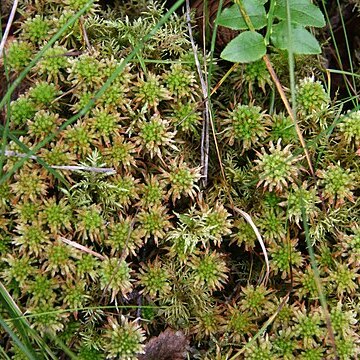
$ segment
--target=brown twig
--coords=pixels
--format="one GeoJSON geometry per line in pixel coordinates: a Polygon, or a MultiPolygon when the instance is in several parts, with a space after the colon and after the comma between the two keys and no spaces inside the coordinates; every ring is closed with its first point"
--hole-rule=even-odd
{"type": "Polygon", "coordinates": [[[292,109],[281,84],[274,70],[269,58],[267,54],[263,55],[263,59],[277,89],[288,113],[295,126],[296,131],[307,160],[311,174],[314,178],[315,174],[309,154],[303,137],[298,122],[297,122],[292,109]]]}
{"type": "Polygon", "coordinates": [[[78,243],[61,236],[60,235],[60,240],[68,245],[72,246],[72,247],[77,249],[83,252],[85,252],[99,258],[99,259],[104,260],[106,259],[105,256],[101,255],[101,254],[90,249],[78,243]]]}
{"type": "Polygon", "coordinates": [[[79,20],[80,25],[81,29],[84,39],[86,46],[90,52],[91,46],[87,33],[86,29],[84,25],[83,17],[80,17],[79,20]]]}

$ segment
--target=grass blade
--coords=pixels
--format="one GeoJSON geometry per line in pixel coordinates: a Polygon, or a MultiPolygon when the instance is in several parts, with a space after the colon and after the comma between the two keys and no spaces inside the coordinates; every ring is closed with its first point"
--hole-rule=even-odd
{"type": "MultiPolygon", "coordinates": [[[[38,344],[43,351],[44,355],[46,352],[52,359],[56,360],[57,358],[50,349],[43,339],[33,330],[23,314],[11,296],[6,289],[4,285],[0,281],[0,302],[8,312],[11,320],[19,333],[23,342],[26,343],[23,345],[27,348],[32,348],[30,337],[38,344]]],[[[10,337],[12,335],[9,333],[10,337]]]]}
{"type": "Polygon", "coordinates": [[[29,340],[27,329],[29,326],[24,319],[21,318],[22,314],[20,310],[2,283],[0,281],[0,302],[4,307],[13,321],[15,326],[18,331],[20,336],[21,336],[22,340],[25,344],[25,346],[29,346],[31,343],[30,338],[29,340]]]}
{"type": "Polygon", "coordinates": [[[14,332],[6,323],[2,316],[0,314],[0,324],[3,328],[9,335],[12,339],[13,341],[16,345],[23,353],[25,355],[31,360],[37,360],[39,359],[36,355],[31,345],[22,342],[19,338],[14,332]]]}

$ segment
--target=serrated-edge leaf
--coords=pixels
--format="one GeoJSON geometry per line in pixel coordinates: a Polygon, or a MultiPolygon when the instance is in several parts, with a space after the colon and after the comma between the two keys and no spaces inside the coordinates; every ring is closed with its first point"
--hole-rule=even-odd
{"type": "MultiPolygon", "coordinates": [[[[324,27],[326,23],[323,15],[321,11],[317,6],[313,4],[308,0],[288,0],[290,8],[291,22],[304,26],[324,27]]],[[[283,20],[287,19],[286,0],[278,0],[275,6],[274,15],[276,18],[283,20]]]]}
{"type": "MultiPolygon", "coordinates": [[[[245,21],[240,12],[239,7],[236,3],[230,7],[224,9],[218,19],[218,25],[226,27],[235,30],[247,30],[248,27],[245,21]]],[[[244,0],[243,5],[255,29],[260,29],[266,26],[267,22],[266,13],[265,9],[263,5],[264,0],[259,0],[255,1],[251,0],[244,0]]]]}
{"type": "Polygon", "coordinates": [[[253,62],[260,59],[266,52],[266,48],[265,44],[264,39],[260,33],[249,31],[247,31],[242,33],[235,38],[231,41],[230,41],[222,52],[220,57],[228,61],[240,63],[246,63],[253,62]]]}
{"type": "MultiPolygon", "coordinates": [[[[295,54],[305,54],[309,55],[313,54],[317,54],[321,52],[320,46],[316,38],[308,31],[302,26],[298,25],[293,25],[291,30],[292,34],[292,49],[295,54]]],[[[285,21],[280,22],[280,23],[273,26],[273,31],[271,36],[271,40],[274,46],[282,50],[287,50],[288,44],[287,25],[285,21]]]]}

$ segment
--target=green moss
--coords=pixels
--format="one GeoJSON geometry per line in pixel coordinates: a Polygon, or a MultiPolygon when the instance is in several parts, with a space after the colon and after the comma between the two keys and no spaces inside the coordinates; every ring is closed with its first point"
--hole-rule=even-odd
{"type": "MultiPolygon", "coordinates": [[[[320,308],[318,281],[326,298],[340,358],[357,358],[359,350],[355,334],[359,333],[357,296],[359,291],[359,219],[358,110],[343,114],[336,109],[321,83],[307,75],[320,73],[321,67],[315,57],[297,57],[296,78],[304,78],[297,87],[298,121],[315,173],[313,177],[293,122],[276,92],[264,63],[259,61],[241,66],[227,80],[223,76],[227,70],[222,62],[210,65],[208,55],[199,54],[202,74],[212,68],[210,90],[222,79],[224,83],[211,95],[209,124],[204,114],[205,102],[188,34],[188,24],[183,16],[176,14],[152,36],[127,65],[124,59],[164,15],[165,11],[159,2],[129,0],[105,9],[95,2],[82,17],[66,30],[38,62],[12,96],[9,109],[10,120],[2,172],[6,175],[16,163],[19,168],[0,187],[0,250],[3,261],[0,267],[0,279],[22,312],[30,314],[29,324],[42,335],[50,331],[60,337],[80,359],[137,358],[151,337],[163,338],[163,330],[169,327],[186,334],[193,357],[212,359],[230,359],[241,349],[243,359],[322,359],[335,357],[320,308]],[[303,214],[307,219],[320,275],[317,280],[308,252],[303,214]],[[119,66],[124,68],[99,98],[94,96],[119,66]],[[269,261],[270,277],[265,283],[265,254],[249,218],[264,242],[269,261]],[[39,164],[37,157],[56,167],[64,182],[39,164]],[[95,106],[73,123],[67,122],[90,102],[95,106]],[[27,150],[16,141],[20,131],[19,139],[28,149],[35,149],[32,158],[22,159],[27,150]],[[265,334],[245,347],[269,319],[265,334]],[[54,136],[50,143],[44,140],[49,134],[54,136]],[[141,304],[150,304],[151,308],[140,309],[141,304]],[[240,210],[249,214],[245,221],[240,210]]],[[[23,14],[14,40],[5,47],[11,78],[24,69],[57,29],[88,1],[82,0],[23,2],[23,14]]],[[[283,86],[288,86],[287,56],[273,53],[271,57],[283,86]]],[[[64,356],[54,343],[48,343],[56,356],[64,356]]],[[[0,333],[6,344],[8,335],[0,333]]]]}

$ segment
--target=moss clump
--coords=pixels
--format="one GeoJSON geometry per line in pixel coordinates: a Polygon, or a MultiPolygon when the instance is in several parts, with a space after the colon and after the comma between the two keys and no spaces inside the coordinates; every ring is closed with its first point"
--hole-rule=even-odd
{"type": "MultiPolygon", "coordinates": [[[[185,333],[197,358],[211,359],[230,358],[251,341],[268,319],[273,319],[265,335],[250,343],[241,354],[246,359],[322,359],[335,357],[325,317],[320,310],[318,286],[305,243],[304,214],[318,263],[319,279],[326,296],[339,357],[352,359],[358,355],[357,297],[359,292],[359,169],[356,152],[359,146],[358,112],[344,113],[336,124],[331,102],[320,81],[306,77],[297,86],[299,124],[316,174],[312,177],[294,126],[276,95],[270,112],[267,90],[271,82],[262,61],[242,66],[243,78],[234,73],[218,93],[212,95],[213,116],[210,125],[217,140],[217,147],[210,135],[207,151],[203,113],[203,97],[184,16],[175,15],[142,47],[132,61],[125,65],[125,58],[164,15],[165,10],[159,3],[141,0],[122,2],[104,11],[96,1],[81,18],[68,28],[30,72],[31,85],[20,89],[8,108],[11,141],[7,144],[8,156],[4,160],[4,173],[12,169],[28,147],[36,153],[0,186],[0,253],[4,260],[0,267],[0,278],[22,311],[28,311],[30,325],[43,336],[50,332],[60,338],[80,359],[107,358],[137,359],[145,350],[145,342],[170,326],[185,333]],[[264,284],[263,249],[258,245],[261,234],[270,262],[270,281],[264,284]],[[103,94],[97,93],[110,78],[112,82],[103,94]],[[89,111],[78,118],[71,117],[91,105],[89,111]],[[240,217],[239,209],[246,211],[252,219],[240,217]],[[131,17],[131,9],[142,12],[138,17],[131,17]],[[205,170],[208,175],[207,188],[203,187],[205,170]],[[290,297],[285,297],[291,285],[293,290],[290,297]],[[204,168],[206,154],[210,161],[204,168]],[[123,70],[112,79],[119,67],[123,70]]],[[[47,42],[56,19],[58,28],[87,2],[83,0],[23,2],[23,24],[6,50],[10,74],[16,76],[47,42]]],[[[14,359],[19,354],[11,340],[6,334],[2,338],[14,359]]],[[[288,61],[273,53],[272,58],[278,71],[288,61]]],[[[50,346],[58,358],[63,357],[62,350],[51,342],[50,346]]],[[[217,66],[212,78],[219,81],[223,70],[217,66]]]]}

